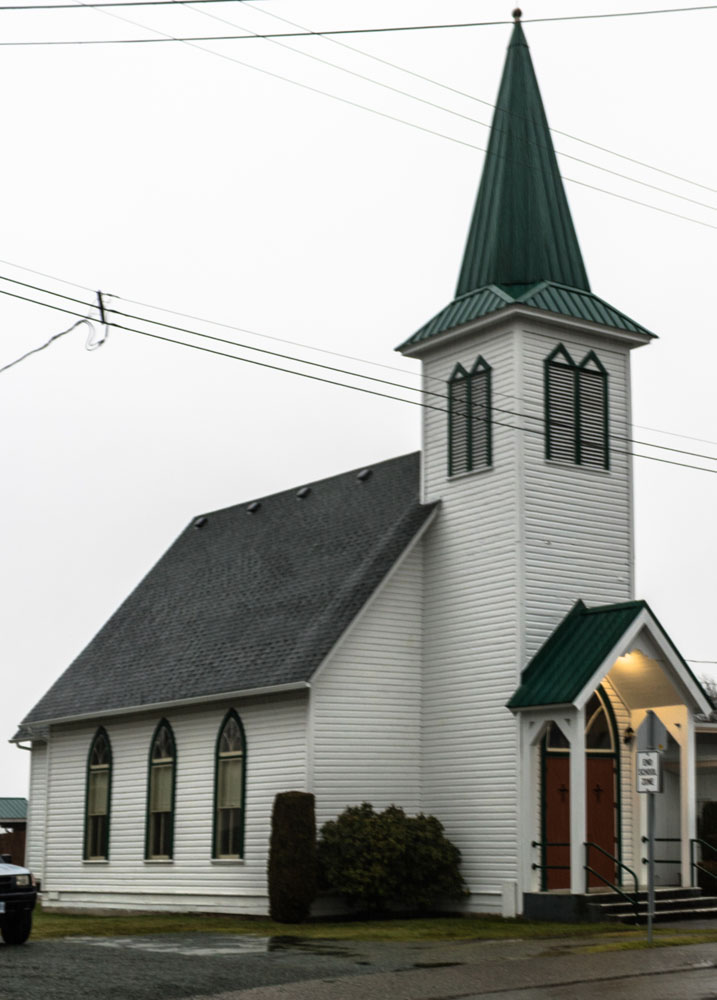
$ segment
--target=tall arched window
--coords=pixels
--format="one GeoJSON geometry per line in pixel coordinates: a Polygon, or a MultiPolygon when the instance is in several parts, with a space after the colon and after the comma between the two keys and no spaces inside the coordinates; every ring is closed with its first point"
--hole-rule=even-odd
{"type": "Polygon", "coordinates": [[[104,728],[100,727],[97,731],[91,745],[88,759],[86,785],[86,807],[84,857],[87,860],[106,860],[109,856],[109,830],[112,762],[111,749],[109,738],[104,728]]]}
{"type": "Polygon", "coordinates": [[[457,364],[448,382],[449,414],[449,476],[492,465],[491,388],[491,366],[479,355],[470,371],[457,364]]]}
{"type": "Polygon", "coordinates": [[[151,859],[169,859],[173,858],[174,800],[176,760],[176,748],[171,726],[163,718],[156,728],[150,750],[147,811],[146,842],[146,858],[151,859]]]}
{"type": "Polygon", "coordinates": [[[609,468],[608,428],[608,373],[592,350],[577,366],[563,345],[558,345],[545,360],[545,433],[546,458],[596,468],[609,468]]]}
{"type": "Polygon", "coordinates": [[[234,710],[229,710],[222,724],[217,741],[215,768],[215,807],[213,856],[217,858],[243,858],[246,751],[245,737],[241,721],[234,710]]]}

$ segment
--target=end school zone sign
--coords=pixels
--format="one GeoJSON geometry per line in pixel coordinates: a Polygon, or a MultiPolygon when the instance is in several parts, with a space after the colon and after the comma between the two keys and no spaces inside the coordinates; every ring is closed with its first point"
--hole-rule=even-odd
{"type": "Polygon", "coordinates": [[[643,751],[637,753],[637,793],[653,793],[662,792],[661,756],[659,751],[643,751]]]}

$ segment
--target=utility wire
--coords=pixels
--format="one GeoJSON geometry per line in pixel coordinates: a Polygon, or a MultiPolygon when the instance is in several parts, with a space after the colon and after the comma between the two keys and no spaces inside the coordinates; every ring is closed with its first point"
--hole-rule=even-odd
{"type": "MultiPolygon", "coordinates": [[[[445,391],[437,392],[358,372],[259,347],[143,316],[114,309],[108,307],[105,312],[129,319],[225,344],[245,350],[249,350],[288,361],[378,383],[405,391],[414,392],[448,401],[445,391]]],[[[610,439],[691,457],[717,462],[717,456],[682,449],[612,433],[610,439]]],[[[0,275],[0,279],[46,294],[55,296],[93,309],[93,304],[14,279],[0,275]]],[[[498,412],[520,419],[536,421],[543,425],[544,417],[523,413],[503,407],[494,407],[498,412]]],[[[263,336],[254,331],[222,324],[214,324],[258,336],[263,336]]],[[[298,342],[280,341],[311,350],[311,346],[298,342]]],[[[373,364],[364,359],[348,356],[343,356],[355,362],[373,364]]],[[[18,295],[13,296],[40,305],[50,305],[18,295]]],[[[439,383],[445,388],[445,381],[434,376],[431,381],[439,383]]],[[[410,374],[400,369],[382,365],[381,367],[391,368],[405,375],[410,374]]],[[[189,317],[204,322],[214,323],[210,320],[202,320],[197,317],[189,317]]],[[[522,398],[518,396],[509,398],[515,398],[522,402],[522,398]]],[[[9,291],[2,294],[13,295],[9,291]]],[[[157,308],[152,306],[144,305],[149,308],[157,308]]],[[[268,338],[278,340],[282,338],[268,338]]]]}
{"type": "MultiPolygon", "coordinates": [[[[134,7],[175,6],[183,0],[108,0],[108,2],[98,3],[94,2],[82,3],[75,3],[7,5],[0,4],[0,11],[6,10],[10,11],[67,10],[73,10],[120,7],[134,7]]],[[[234,3],[248,3],[250,0],[192,0],[193,3],[201,4],[234,3]]]]}
{"type": "MultiPolygon", "coordinates": [[[[311,35],[338,34],[358,34],[395,32],[512,25],[514,20],[494,20],[488,21],[449,23],[435,23],[419,25],[405,25],[364,28],[341,29],[303,32],[311,35]]],[[[184,0],[107,0],[106,2],[8,5],[0,5],[0,10],[20,11],[80,9],[84,7],[94,9],[125,7],[140,7],[163,6],[181,3],[184,0]]],[[[696,6],[617,12],[532,18],[521,18],[523,23],[547,23],[682,13],[703,11],[717,9],[717,5],[702,5],[696,6]]],[[[247,3],[251,0],[191,0],[196,3],[247,3]]]]}
{"type": "MultiPolygon", "coordinates": [[[[196,344],[192,344],[166,336],[115,323],[109,323],[113,327],[162,341],[186,347],[265,368],[344,388],[352,389],[375,396],[405,403],[447,414],[448,410],[435,404],[396,396],[377,390],[345,383],[304,372],[299,372],[254,359],[239,356],[215,349],[196,344]]],[[[712,469],[650,455],[645,455],[629,451],[617,451],[613,448],[613,453],[650,460],[661,463],[708,473],[717,474],[717,469],[712,469]]],[[[527,433],[539,434],[541,430],[527,428],[492,420],[490,423],[527,433]]]]}
{"type": "MultiPolygon", "coordinates": [[[[334,36],[344,34],[367,33],[381,31],[417,30],[421,28],[466,27],[513,24],[509,21],[474,22],[451,25],[407,26],[394,28],[344,29],[333,31],[317,31],[306,29],[296,32],[282,32],[266,33],[250,32],[240,35],[202,36],[164,36],[159,38],[20,41],[1,41],[0,46],[19,46],[137,44],[165,42],[233,41],[260,39],[300,38],[305,36],[323,37],[373,60],[489,107],[496,107],[487,101],[397,64],[339,41],[334,36]]],[[[172,5],[185,5],[184,0],[124,0],[124,2],[92,3],[81,3],[50,5],[0,6],[0,10],[67,9],[97,9],[103,12],[105,8],[133,6],[172,5]]],[[[555,133],[664,175],[712,192],[717,192],[716,188],[698,182],[558,129],[550,129],[555,133]]],[[[524,19],[525,23],[625,16],[717,9],[717,5],[597,15],[585,15],[551,18],[524,19]]],[[[193,4],[240,2],[250,4],[252,0],[192,0],[193,4]]],[[[302,26],[273,12],[262,10],[261,12],[291,25],[302,26]]],[[[155,30],[135,22],[127,21],[144,30],[155,30]]],[[[219,17],[215,18],[228,24],[234,23],[219,17]]],[[[446,108],[449,113],[458,114],[446,108]]],[[[416,95],[408,95],[420,100],[416,95]]]]}
{"type": "MultiPolygon", "coordinates": [[[[473,101],[497,111],[497,105],[430,77],[358,48],[325,33],[319,33],[326,41],[351,51],[449,92],[473,101]]],[[[716,193],[717,189],[647,163],[561,130],[549,127],[551,132],[639,166],[646,168],[691,185],[716,193]]],[[[273,11],[260,8],[253,8],[274,19],[300,29],[299,34],[314,33],[306,26],[282,16],[273,11]]],[[[525,118],[516,112],[505,108],[500,109],[514,117],[525,118]]],[[[249,7],[253,6],[251,0],[245,0],[249,7]]],[[[270,37],[257,35],[254,37],[270,37]]],[[[290,37],[289,33],[284,37],[290,37]]]]}
{"type": "MultiPolygon", "coordinates": [[[[189,39],[179,38],[154,28],[150,28],[120,14],[117,14],[110,10],[104,10],[100,9],[100,13],[143,29],[151,31],[165,40],[183,41],[191,46],[218,58],[227,60],[254,71],[314,93],[319,94],[355,108],[359,108],[386,119],[417,129],[430,135],[434,135],[486,154],[486,148],[475,144],[418,124],[369,106],[331,92],[291,78],[260,66],[256,66],[220,52],[216,52],[196,44],[189,39]]],[[[654,211],[693,223],[706,228],[717,230],[717,225],[674,212],[667,209],[631,198],[626,195],[621,195],[597,186],[563,175],[563,180],[596,191],[603,193],[635,205],[639,205],[645,208],[650,208],[654,211]]],[[[0,45],[5,44],[0,41],[0,45]]]]}
{"type": "MultiPolygon", "coordinates": [[[[279,366],[255,359],[242,357],[212,348],[190,343],[166,336],[108,321],[108,326],[167,342],[268,369],[295,375],[315,381],[351,389],[372,395],[447,413],[445,409],[434,404],[416,400],[409,400],[363,386],[357,386],[279,366]]],[[[717,470],[664,458],[627,451],[612,450],[616,453],[698,471],[717,474],[717,470]]],[[[74,315],[86,322],[87,318],[65,307],[39,301],[0,288],[0,293],[24,301],[74,315]]],[[[528,433],[540,434],[540,430],[492,421],[495,424],[528,433]]],[[[358,379],[363,376],[355,375],[358,379]]]]}
{"type": "Polygon", "coordinates": [[[14,367],[31,356],[44,350],[60,338],[68,334],[81,325],[89,322],[89,317],[83,317],[66,329],[55,334],[47,341],[41,345],[28,351],[13,361],[1,367],[0,368],[0,374],[14,367]]]}
{"type": "MultiPolygon", "coordinates": [[[[146,26],[111,11],[101,10],[101,12],[162,36],[164,40],[182,41],[199,50],[242,66],[246,68],[340,102],[349,106],[367,111],[385,119],[403,124],[428,134],[486,153],[485,147],[449,135],[369,106],[275,72],[195,44],[193,39],[176,37],[146,26]]],[[[613,192],[595,185],[562,175],[563,180],[654,211],[717,231],[717,226],[643,201],[613,192]]],[[[200,40],[212,40],[204,37],[200,40]]],[[[0,42],[0,46],[6,43],[0,42]]]]}
{"type": "MultiPolygon", "coordinates": [[[[277,40],[282,34],[260,34],[226,19],[202,10],[198,12],[213,19],[239,28],[243,31],[250,32],[245,36],[235,36],[239,38],[246,37],[267,39],[304,57],[328,66],[370,83],[442,111],[486,128],[490,128],[489,124],[478,120],[469,115],[464,114],[409,92],[377,80],[373,78],[310,53],[304,52],[277,40]]],[[[565,152],[561,152],[559,155],[598,170],[667,195],[713,211],[717,211],[717,207],[650,183],[630,176],[565,152]]],[[[103,8],[114,6],[119,6],[119,4],[89,4],[79,3],[80,7],[90,7],[108,15],[147,30],[151,30],[162,37],[154,39],[121,40],[130,43],[141,43],[149,41],[180,41],[189,42],[211,40],[218,40],[218,36],[199,36],[182,38],[164,33],[140,24],[132,20],[113,13],[103,8]]],[[[399,119],[372,108],[349,101],[335,94],[314,88],[295,80],[273,73],[269,71],[238,60],[232,60],[248,68],[271,75],[298,86],[306,88],[352,105],[392,119],[433,134],[443,135],[420,125],[399,119]]],[[[594,186],[566,177],[565,180],[605,193],[613,195],[643,206],[652,208],[685,220],[687,217],[632,199],[627,198],[594,186]]],[[[267,13],[271,16],[291,24],[297,23],[263,10],[262,13],[267,13]]],[[[184,0],[170,0],[187,7],[192,7],[192,3],[184,0]]],[[[363,55],[373,58],[369,54],[349,46],[344,46],[363,55]]],[[[18,44],[69,44],[65,42],[53,42],[43,43],[17,43],[18,44]]],[[[487,152],[484,148],[473,144],[463,143],[483,152],[487,152]]],[[[76,44],[100,44],[95,40],[86,40],[76,44]]],[[[442,135],[448,140],[462,142],[450,136],[442,135]]],[[[692,219],[692,221],[705,226],[710,226],[706,223],[692,219]]],[[[210,50],[202,49],[214,55],[223,56],[210,50]]],[[[10,45],[15,43],[6,42],[0,42],[0,45],[10,45]]],[[[327,34],[305,31],[304,34],[327,34]]],[[[398,69],[407,72],[401,67],[388,63],[398,69]]],[[[530,143],[541,148],[540,143],[530,143]]],[[[437,82],[424,77],[434,84],[437,82]]],[[[250,0],[242,0],[242,2],[250,3],[250,0]]],[[[498,24],[507,22],[494,22],[498,24]]],[[[333,42],[333,39],[326,39],[333,42]]],[[[385,60],[378,60],[385,63],[385,60]]],[[[345,44],[339,42],[335,44],[345,44]]]]}
{"type": "MultiPolygon", "coordinates": [[[[314,61],[371,84],[377,86],[486,129],[491,129],[491,124],[412,93],[311,53],[307,52],[274,38],[267,38],[271,43],[307,59],[314,61]]],[[[601,165],[569,153],[559,152],[560,156],[610,175],[707,209],[711,211],[717,211],[717,206],[706,203],[601,165]]],[[[202,9],[196,13],[258,36],[255,31],[202,9]]],[[[540,143],[527,138],[527,145],[542,150],[547,148],[540,143]]],[[[263,10],[271,17],[292,24],[297,23],[263,10]]],[[[182,5],[191,9],[193,5],[192,0],[181,0],[182,5]]],[[[341,45],[345,44],[326,37],[327,42],[341,45]]],[[[352,46],[344,46],[357,52],[352,46]]]]}

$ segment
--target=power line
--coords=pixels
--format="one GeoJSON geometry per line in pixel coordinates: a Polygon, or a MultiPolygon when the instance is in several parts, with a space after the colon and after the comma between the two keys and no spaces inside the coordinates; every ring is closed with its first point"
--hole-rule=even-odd
{"type": "MultiPolygon", "coordinates": [[[[213,349],[191,344],[171,338],[162,336],[109,321],[108,325],[116,328],[161,340],[165,340],[179,345],[206,351],[220,356],[224,356],[274,370],[297,375],[317,381],[321,381],[346,388],[353,388],[359,391],[403,402],[412,402],[425,408],[440,409],[441,413],[447,411],[432,404],[422,402],[407,400],[374,390],[359,386],[353,386],[316,376],[284,368],[254,359],[242,358],[213,349]]],[[[300,359],[293,358],[273,352],[263,351],[262,349],[239,344],[220,338],[153,320],[146,319],[139,317],[141,321],[197,336],[218,341],[242,348],[258,351],[301,363],[328,369],[346,374],[352,377],[368,379],[390,385],[413,392],[419,391],[425,394],[440,395],[436,393],[428,393],[424,390],[419,390],[375,378],[371,376],[364,376],[359,373],[351,372],[300,359]]],[[[701,471],[717,473],[717,469],[709,469],[655,456],[624,451],[619,453],[658,462],[701,471]]],[[[0,294],[4,294],[28,302],[76,315],[71,310],[48,303],[44,303],[6,290],[0,290],[0,294]]],[[[711,460],[717,460],[711,456],[702,456],[691,453],[682,452],[678,449],[670,449],[665,446],[654,445],[648,442],[633,442],[644,446],[661,448],[679,453],[701,457],[711,460]]],[[[492,422],[497,424],[510,427],[530,433],[540,433],[540,430],[512,425],[501,424],[497,421],[492,422]]],[[[511,411],[501,411],[522,418],[521,414],[511,411]]],[[[619,438],[627,442],[632,442],[630,438],[619,438]]],[[[528,419],[540,419],[534,417],[528,419]]],[[[113,312],[118,312],[113,310],[107,310],[113,312]]]]}
{"type": "Polygon", "coordinates": [[[19,364],[31,356],[44,350],[57,340],[71,332],[84,323],[89,323],[89,318],[85,317],[74,323],[68,328],[55,334],[51,337],[43,344],[28,351],[13,361],[1,367],[0,368],[0,374],[19,364]]]}
{"type": "MultiPolygon", "coordinates": [[[[276,40],[296,33],[286,33],[262,34],[254,32],[239,36],[190,36],[182,37],[170,35],[116,14],[103,8],[114,6],[121,6],[121,4],[91,4],[79,3],[79,7],[89,7],[145,30],[151,30],[162,37],[149,39],[93,40],[28,42],[0,42],[0,46],[7,45],[55,45],[78,44],[84,45],[93,44],[144,44],[150,42],[184,42],[190,44],[200,41],[215,41],[219,40],[249,38],[260,38],[274,41],[281,46],[283,44],[276,40]]],[[[197,45],[192,46],[213,55],[227,59],[245,67],[268,75],[294,85],[323,95],[420,130],[475,149],[482,152],[488,152],[485,148],[456,138],[426,127],[386,113],[379,110],[342,97],[338,95],[273,72],[213,51],[205,49],[197,45]]],[[[302,52],[292,47],[284,45],[289,50],[303,56],[383,88],[414,100],[486,128],[491,127],[486,123],[482,122],[470,116],[380,81],[309,53],[302,52]]],[[[565,152],[561,152],[559,155],[601,171],[621,178],[656,191],[688,202],[712,211],[717,211],[717,207],[649,183],[565,152]]],[[[677,218],[710,228],[717,229],[717,226],[670,211],[651,204],[639,201],[575,179],[563,176],[563,180],[636,204],[677,218]]],[[[204,11],[199,12],[227,24],[234,24],[225,19],[204,11]]],[[[192,3],[184,0],[170,0],[191,8],[192,3]]],[[[299,34],[320,35],[326,35],[330,33],[304,31],[299,34]]],[[[374,57],[350,46],[345,46],[370,58],[374,57]]],[[[283,17],[264,11],[279,20],[288,21],[283,17]]],[[[412,72],[389,63],[387,64],[405,72],[412,72]]],[[[423,77],[436,85],[443,86],[437,82],[423,77]]],[[[659,170],[669,176],[678,176],[659,170]]],[[[483,22],[488,23],[513,23],[511,22],[483,22]]],[[[251,0],[241,0],[247,3],[251,0]]],[[[487,105],[489,102],[480,101],[487,105]]],[[[289,21],[290,25],[296,23],[289,21]]],[[[387,60],[378,60],[383,62],[387,60]]],[[[689,183],[698,183],[687,181],[689,183]]]]}
{"type": "MultiPolygon", "coordinates": [[[[252,36],[268,39],[271,43],[306,58],[387,90],[490,130],[491,125],[468,115],[356,71],[311,53],[303,51],[267,35],[262,35],[252,32],[252,36]]],[[[636,178],[569,153],[560,152],[559,155],[578,163],[658,192],[716,212],[717,207],[636,178]]],[[[245,31],[252,30],[201,9],[202,15],[245,31]]],[[[303,28],[304,26],[268,11],[261,11],[273,18],[303,28]]],[[[357,52],[361,51],[326,37],[326,41],[348,48],[357,52]]],[[[528,139],[528,145],[540,149],[546,149],[541,143],[528,139]]],[[[193,0],[182,0],[183,6],[193,8],[193,0]]],[[[250,4],[252,0],[245,0],[250,4]]]]}
{"type": "MultiPolygon", "coordinates": [[[[75,3],[8,5],[0,4],[0,10],[14,11],[61,10],[80,10],[84,8],[130,7],[174,6],[181,4],[184,0],[108,0],[108,2],[98,3],[94,2],[82,3],[75,3]]],[[[201,4],[234,3],[248,3],[250,0],[192,0],[193,3],[201,4]]]]}
{"type": "MultiPolygon", "coordinates": [[[[326,33],[319,33],[327,41],[406,74],[457,95],[468,99],[495,110],[497,105],[454,87],[364,50],[357,48],[326,33]]],[[[551,132],[626,161],[702,189],[717,193],[717,189],[629,156],[561,130],[549,127],[551,132]]],[[[313,32],[306,26],[266,9],[256,8],[263,14],[301,30],[297,35],[313,32]]],[[[505,108],[500,109],[514,117],[524,118],[515,112],[505,108]]],[[[285,37],[294,37],[293,33],[286,33],[285,37]]],[[[251,0],[246,0],[249,6],[252,6],[251,0]]]]}
{"type": "MultiPolygon", "coordinates": [[[[216,52],[195,44],[196,40],[206,41],[217,40],[207,36],[198,36],[198,39],[178,37],[167,35],[163,32],[156,32],[162,35],[163,39],[126,40],[129,44],[138,41],[182,41],[208,54],[234,63],[316,94],[321,95],[358,109],[364,110],[388,120],[402,124],[420,131],[484,153],[487,149],[478,145],[418,124],[331,92],[291,78],[271,70],[250,64],[223,53],[216,52]]],[[[679,213],[566,176],[561,174],[563,180],[663,214],[707,228],[717,230],[717,225],[679,213]]],[[[101,11],[109,16],[117,17],[142,28],[146,27],[109,11],[101,11]]],[[[67,44],[63,42],[45,42],[37,44],[67,44]]],[[[17,44],[0,42],[0,46],[7,44],[17,44]]],[[[20,44],[34,44],[36,43],[16,43],[20,44]]],[[[77,44],[91,44],[83,42],[77,44]]]]}
{"type": "MultiPolygon", "coordinates": [[[[202,338],[296,363],[378,383],[410,392],[416,392],[448,401],[445,391],[437,392],[358,372],[259,347],[143,316],[114,309],[107,308],[106,312],[125,318],[202,338]]],[[[624,435],[612,433],[610,439],[672,453],[717,462],[717,456],[685,450],[638,439],[624,435]]],[[[0,279],[49,295],[53,295],[90,308],[94,308],[93,304],[14,279],[0,275],[0,279]]],[[[523,413],[503,407],[494,407],[498,412],[523,420],[532,420],[544,424],[544,418],[527,413],[523,413]]],[[[227,327],[235,331],[249,333],[256,336],[264,336],[256,332],[227,324],[213,324],[227,327]]],[[[292,341],[284,341],[280,338],[270,338],[306,349],[312,350],[311,346],[304,343],[292,341]]],[[[53,309],[52,304],[39,302],[23,296],[13,295],[17,298],[40,305],[46,305],[53,309]]],[[[343,356],[355,362],[373,364],[364,359],[347,356],[343,356]]],[[[434,377],[432,381],[439,383],[445,389],[445,381],[434,377]]],[[[196,317],[189,317],[203,322],[214,323],[210,320],[203,320],[196,317]]],[[[380,365],[407,374],[402,369],[380,365]]],[[[147,308],[158,308],[150,305],[143,304],[147,308]]],[[[513,398],[523,401],[520,395],[513,398]]],[[[119,324],[110,323],[110,325],[123,327],[119,324]]],[[[532,428],[524,428],[528,431],[535,432],[532,428]]],[[[3,290],[3,294],[14,295],[3,290]]],[[[322,352],[340,356],[333,352],[322,352]]],[[[132,332],[142,332],[128,328],[132,332]]]]}
{"type": "MultiPolygon", "coordinates": [[[[418,25],[404,25],[362,28],[338,29],[315,31],[306,31],[302,34],[321,35],[384,33],[395,32],[512,25],[514,20],[493,20],[489,21],[446,23],[434,23],[418,25]]],[[[48,10],[78,10],[83,8],[94,9],[125,7],[142,7],[175,5],[183,3],[183,0],[107,0],[103,2],[42,4],[8,5],[0,5],[0,10],[19,11],[48,10]]],[[[522,18],[522,23],[546,23],[603,19],[694,12],[717,9],[717,5],[702,5],[697,6],[590,14],[532,18],[522,18]]],[[[251,0],[192,0],[193,3],[247,3],[251,0]]]]}
{"type": "MultiPolygon", "coordinates": [[[[434,404],[421,401],[406,399],[376,390],[340,382],[320,376],[285,368],[255,359],[241,357],[201,345],[192,344],[169,337],[110,322],[113,327],[144,336],[238,361],[277,371],[344,388],[351,389],[372,395],[417,406],[447,414],[447,410],[434,404]]],[[[627,451],[617,453],[693,470],[716,474],[717,470],[648,455],[627,451]]],[[[526,433],[540,433],[540,431],[514,425],[504,424],[491,419],[491,424],[496,424],[526,433]]]]}
{"type": "MultiPolygon", "coordinates": [[[[466,141],[406,120],[341,96],[332,92],[321,89],[267,69],[250,64],[225,54],[208,50],[188,39],[177,38],[156,29],[150,28],[135,21],[110,11],[101,10],[100,12],[143,29],[150,30],[159,35],[165,40],[185,41],[192,46],[211,55],[239,64],[244,67],[312,92],[317,93],[353,107],[368,111],[379,116],[414,128],[429,134],[444,138],[455,143],[487,153],[485,148],[466,141]]],[[[717,230],[717,226],[700,220],[691,218],[675,212],[614,192],[562,175],[564,180],[617,198],[640,206],[650,208],[655,211],[708,228],[717,230]]],[[[350,73],[354,72],[343,67],[337,67],[335,63],[330,65],[350,73]]],[[[418,100],[424,100],[411,94],[407,95],[418,100]]],[[[317,57],[319,62],[327,62],[317,57]]],[[[667,194],[673,194],[660,188],[667,194]]],[[[379,82],[371,79],[371,83],[379,82]]],[[[384,84],[377,84],[383,86],[389,86],[384,84]]],[[[674,195],[679,198],[684,196],[674,195]]],[[[261,37],[253,35],[249,37],[261,37]]],[[[608,169],[599,167],[597,169],[608,169]]],[[[404,94],[407,92],[399,91],[404,94]]],[[[396,89],[391,87],[387,89],[396,89]]],[[[635,183],[644,183],[639,181],[635,183]]],[[[710,208],[713,206],[704,206],[710,208]]]]}

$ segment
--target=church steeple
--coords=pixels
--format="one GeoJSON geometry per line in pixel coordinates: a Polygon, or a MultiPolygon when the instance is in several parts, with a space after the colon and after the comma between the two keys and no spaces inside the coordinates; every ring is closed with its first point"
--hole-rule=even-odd
{"type": "Polygon", "coordinates": [[[550,281],[589,292],[589,285],[558,167],[547,121],[529,51],[520,22],[521,11],[513,12],[515,22],[498,95],[484,168],[466,246],[456,294],[460,296],[488,285],[497,285],[515,296],[541,281],[550,281]]]}

